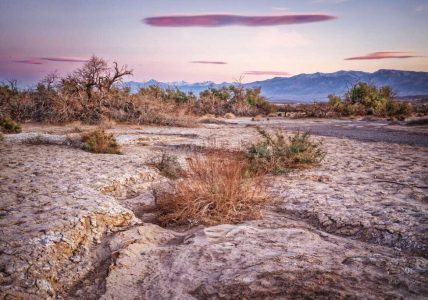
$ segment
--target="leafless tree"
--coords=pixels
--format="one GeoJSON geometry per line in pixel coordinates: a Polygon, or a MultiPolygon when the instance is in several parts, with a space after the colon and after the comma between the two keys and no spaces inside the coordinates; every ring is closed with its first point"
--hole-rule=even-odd
{"type": "Polygon", "coordinates": [[[119,67],[118,63],[116,62],[113,63],[113,67],[109,67],[105,60],[96,56],[92,56],[85,64],[83,67],[75,71],[68,79],[76,82],[84,89],[88,98],[92,98],[92,96],[94,89],[101,93],[105,93],[109,92],[113,85],[122,81],[124,76],[132,75],[133,70],[128,70],[126,65],[119,67]]]}

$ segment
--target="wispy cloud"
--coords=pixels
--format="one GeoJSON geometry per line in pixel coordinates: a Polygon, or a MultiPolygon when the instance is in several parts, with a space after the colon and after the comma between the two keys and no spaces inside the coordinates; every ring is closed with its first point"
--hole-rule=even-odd
{"type": "Polygon", "coordinates": [[[44,62],[38,59],[24,59],[20,60],[15,60],[12,62],[25,64],[40,65],[44,63],[44,62]]]}
{"type": "Polygon", "coordinates": [[[192,61],[189,63],[198,64],[211,64],[222,65],[227,64],[227,62],[219,61],[208,61],[202,60],[198,60],[196,61],[192,61]]]}
{"type": "Polygon", "coordinates": [[[206,15],[187,15],[165,16],[151,17],[143,19],[143,22],[151,26],[170,27],[210,27],[231,26],[235,25],[244,26],[266,26],[285,25],[305,23],[325,21],[335,19],[335,16],[324,14],[296,14],[273,16],[247,16],[239,15],[217,14],[210,14],[206,15]]]}
{"type": "Polygon", "coordinates": [[[286,76],[290,75],[289,73],[281,71],[246,71],[242,74],[247,75],[267,75],[282,76],[286,76]]]}
{"type": "Polygon", "coordinates": [[[87,58],[77,57],[41,57],[40,59],[42,60],[58,62],[87,62],[88,60],[87,58]]]}
{"type": "Polygon", "coordinates": [[[37,57],[33,58],[29,58],[17,60],[12,61],[18,63],[28,64],[39,65],[43,64],[48,61],[59,62],[87,62],[88,60],[89,59],[78,57],[37,57]]]}
{"type": "Polygon", "coordinates": [[[387,52],[378,52],[367,54],[367,55],[345,58],[345,60],[368,60],[387,59],[401,59],[410,58],[421,57],[409,52],[397,52],[389,51],[387,52]]]}

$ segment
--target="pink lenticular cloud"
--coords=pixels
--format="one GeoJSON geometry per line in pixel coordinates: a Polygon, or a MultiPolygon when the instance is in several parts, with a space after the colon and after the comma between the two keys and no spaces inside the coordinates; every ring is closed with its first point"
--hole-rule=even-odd
{"type": "Polygon", "coordinates": [[[22,60],[14,60],[15,63],[30,64],[35,65],[39,65],[43,64],[43,62],[37,59],[24,59],[22,60]]]}
{"type": "Polygon", "coordinates": [[[247,75],[269,75],[282,76],[286,76],[290,75],[289,73],[281,71],[247,71],[242,74],[247,75]]]}
{"type": "Polygon", "coordinates": [[[39,59],[48,61],[61,62],[87,62],[88,60],[87,58],[75,57],[43,57],[39,59]]]}
{"type": "Polygon", "coordinates": [[[390,51],[388,52],[377,52],[368,54],[363,56],[359,56],[347,58],[344,60],[369,60],[386,59],[392,59],[390,58],[400,59],[411,58],[420,57],[415,55],[410,52],[394,52],[390,51]]]}
{"type": "Polygon", "coordinates": [[[286,25],[304,23],[325,21],[335,19],[335,16],[323,14],[298,14],[290,15],[268,16],[249,16],[220,14],[210,14],[208,15],[189,15],[167,16],[162,16],[145,18],[143,22],[151,26],[170,27],[214,27],[238,25],[243,26],[265,26],[286,25]]]}
{"type": "Polygon", "coordinates": [[[192,61],[189,63],[198,64],[213,64],[222,65],[227,64],[227,62],[219,61],[192,61]]]}

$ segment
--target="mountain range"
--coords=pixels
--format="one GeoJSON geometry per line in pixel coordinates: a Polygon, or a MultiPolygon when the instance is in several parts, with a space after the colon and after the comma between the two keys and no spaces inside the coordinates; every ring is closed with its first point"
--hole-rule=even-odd
{"type": "MultiPolygon", "coordinates": [[[[288,77],[276,77],[262,81],[258,81],[242,84],[246,87],[261,87],[263,96],[267,97],[271,102],[301,102],[326,101],[329,94],[343,95],[348,90],[356,83],[361,81],[373,84],[377,86],[389,85],[398,97],[408,97],[413,96],[428,95],[428,72],[423,72],[392,70],[382,69],[372,73],[357,71],[340,71],[332,73],[322,73],[304,74],[288,77]]],[[[177,88],[185,92],[191,92],[198,94],[202,91],[209,88],[217,88],[234,84],[226,82],[220,83],[216,83],[209,81],[194,83],[189,83],[184,81],[174,82],[161,82],[154,80],[150,80],[145,82],[139,82],[131,81],[127,83],[132,92],[137,92],[142,87],[147,87],[151,85],[157,85],[163,88],[177,88]]]]}

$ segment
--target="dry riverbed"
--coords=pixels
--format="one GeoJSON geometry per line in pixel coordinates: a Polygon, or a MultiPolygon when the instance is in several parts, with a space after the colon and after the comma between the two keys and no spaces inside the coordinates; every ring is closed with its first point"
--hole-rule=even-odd
{"type": "Polygon", "coordinates": [[[91,154],[67,145],[67,134],[71,134],[73,127],[25,125],[22,134],[6,135],[0,146],[0,299],[273,299],[296,298],[428,298],[428,127],[409,127],[369,121],[295,120],[275,119],[256,123],[262,126],[285,130],[310,129],[323,144],[328,155],[319,167],[267,178],[268,190],[273,200],[266,209],[263,219],[250,221],[235,225],[225,224],[211,227],[163,228],[157,225],[152,186],[166,181],[149,163],[152,158],[164,151],[177,155],[183,165],[191,150],[213,141],[228,147],[238,147],[258,138],[250,120],[241,118],[222,125],[205,124],[198,128],[178,128],[131,126],[120,125],[110,130],[122,146],[124,155],[91,154]],[[38,143],[28,144],[35,136],[39,136],[38,143]]]}

